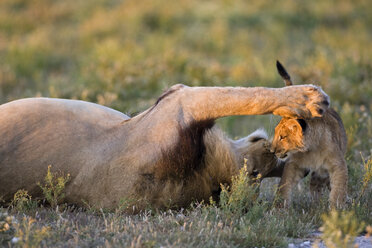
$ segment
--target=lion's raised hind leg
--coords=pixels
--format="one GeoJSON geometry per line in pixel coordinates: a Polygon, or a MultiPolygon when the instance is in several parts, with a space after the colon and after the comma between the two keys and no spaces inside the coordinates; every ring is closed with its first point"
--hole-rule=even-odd
{"type": "Polygon", "coordinates": [[[182,104],[184,113],[190,114],[193,120],[199,121],[204,120],[211,120],[226,116],[241,115],[257,115],[272,114],[288,117],[298,117],[305,118],[320,117],[328,107],[329,103],[329,97],[318,87],[310,85],[295,86],[272,89],[274,88],[254,87],[250,88],[240,87],[196,87],[174,86],[180,97],[177,101],[182,104]]]}

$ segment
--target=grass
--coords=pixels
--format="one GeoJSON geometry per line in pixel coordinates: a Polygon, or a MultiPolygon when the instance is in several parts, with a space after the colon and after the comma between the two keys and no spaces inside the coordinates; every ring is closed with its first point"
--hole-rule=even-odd
{"type": "Polygon", "coordinates": [[[355,217],[353,212],[343,212],[333,211],[328,215],[323,215],[323,219],[324,223],[320,229],[323,233],[322,238],[325,242],[326,246],[330,248],[345,248],[352,247],[354,239],[364,228],[364,222],[359,222],[355,217]]]}
{"type": "MultiPolygon", "coordinates": [[[[295,83],[314,83],[320,85],[331,97],[332,105],[341,115],[348,133],[349,203],[345,210],[351,212],[357,221],[372,227],[371,157],[372,153],[372,45],[372,9],[368,0],[310,1],[278,0],[251,1],[237,0],[198,1],[194,0],[167,1],[69,0],[62,1],[44,0],[1,0],[0,5],[0,104],[19,98],[41,96],[80,99],[99,103],[129,114],[135,114],[151,106],[164,89],[178,82],[193,86],[253,86],[280,87],[284,84],[276,73],[275,59],[281,60],[292,76],[295,83]]],[[[243,192],[250,189],[238,184],[233,192],[225,191],[225,205],[198,203],[188,209],[162,212],[150,211],[129,217],[119,211],[107,212],[88,208],[79,210],[71,206],[61,206],[57,209],[52,209],[34,201],[23,192],[15,200],[12,208],[1,210],[9,216],[0,218],[1,233],[0,240],[5,245],[37,247],[64,246],[195,247],[280,247],[299,238],[307,237],[325,223],[323,215],[330,216],[325,200],[317,204],[308,197],[308,185],[305,181],[295,194],[293,207],[288,210],[273,207],[273,180],[265,179],[260,198],[252,203],[243,192]],[[15,235],[20,239],[13,245],[9,239],[15,235]]],[[[217,122],[232,137],[245,136],[262,125],[272,134],[277,121],[276,117],[266,116],[252,117],[225,117],[217,122]]]]}
{"type": "MultiPolygon", "coordinates": [[[[372,223],[370,214],[371,192],[367,195],[363,195],[359,201],[348,204],[345,211],[329,211],[326,197],[319,202],[314,202],[301,191],[297,192],[293,206],[288,209],[277,208],[274,201],[267,200],[261,196],[257,199],[257,183],[248,181],[244,167],[238,176],[234,177],[230,190],[223,186],[220,203],[194,203],[187,209],[163,211],[149,210],[136,215],[124,214],[119,205],[116,211],[108,212],[101,209],[78,209],[73,206],[61,205],[56,209],[29,203],[23,208],[15,207],[1,210],[0,223],[0,241],[3,245],[29,247],[63,247],[67,246],[84,247],[214,247],[287,247],[288,243],[310,236],[321,226],[324,233],[322,237],[328,245],[336,247],[349,247],[355,236],[360,234],[366,226],[372,223]]],[[[20,199],[32,200],[23,191],[20,199]]],[[[365,230],[370,232],[370,226],[365,230]]]]}

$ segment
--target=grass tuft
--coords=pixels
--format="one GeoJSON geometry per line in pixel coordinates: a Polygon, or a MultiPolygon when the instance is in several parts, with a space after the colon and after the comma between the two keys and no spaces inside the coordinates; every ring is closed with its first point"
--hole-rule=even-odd
{"type": "Polygon", "coordinates": [[[232,177],[232,182],[230,187],[222,185],[221,186],[220,201],[220,205],[223,210],[228,211],[235,214],[242,214],[252,207],[256,201],[258,196],[259,187],[259,183],[257,181],[253,181],[249,178],[246,163],[240,170],[238,175],[232,177]]]}
{"type": "Polygon", "coordinates": [[[59,202],[63,200],[64,196],[64,191],[66,183],[70,180],[70,176],[68,173],[66,176],[62,174],[63,175],[58,175],[58,173],[52,173],[51,170],[51,165],[49,165],[47,169],[47,173],[44,180],[44,184],[38,183],[38,185],[42,190],[45,198],[50,204],[52,208],[55,208],[58,204],[59,202]]]}
{"type": "Polygon", "coordinates": [[[37,201],[32,200],[32,198],[28,193],[26,190],[20,189],[14,195],[12,202],[10,203],[10,207],[16,210],[17,211],[25,212],[36,208],[37,206],[37,201]]]}
{"type": "Polygon", "coordinates": [[[321,236],[325,243],[327,247],[332,248],[348,248],[353,246],[354,240],[356,236],[358,236],[365,226],[365,222],[359,222],[355,215],[352,211],[344,211],[340,212],[333,209],[329,214],[324,214],[322,217],[324,223],[320,229],[323,233],[321,236]]]}

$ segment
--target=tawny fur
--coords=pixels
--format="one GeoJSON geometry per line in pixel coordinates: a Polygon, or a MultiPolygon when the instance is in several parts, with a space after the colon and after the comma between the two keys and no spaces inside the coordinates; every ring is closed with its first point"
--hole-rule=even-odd
{"type": "Polygon", "coordinates": [[[99,105],[81,101],[43,98],[24,99],[0,105],[0,195],[5,201],[9,201],[17,190],[25,189],[34,197],[41,197],[41,191],[37,183],[43,181],[48,165],[52,165],[52,171],[59,171],[72,176],[66,187],[65,202],[80,205],[88,204],[95,207],[116,208],[121,200],[131,200],[138,210],[145,208],[148,204],[161,208],[169,206],[187,206],[193,199],[197,200],[208,199],[218,187],[220,183],[229,183],[231,176],[236,173],[246,150],[252,142],[234,141],[227,138],[217,129],[213,127],[215,119],[225,116],[240,115],[276,114],[288,117],[310,118],[319,116],[327,109],[329,101],[328,96],[317,86],[298,86],[275,89],[268,88],[194,87],[176,85],[161,96],[154,106],[135,117],[131,118],[117,111],[99,105]]]}
{"type": "Polygon", "coordinates": [[[193,170],[186,180],[180,180],[179,176],[172,178],[168,177],[157,181],[161,182],[149,191],[149,185],[153,185],[155,177],[148,181],[148,172],[139,184],[141,188],[141,193],[144,197],[144,203],[151,203],[152,206],[160,208],[165,206],[176,207],[184,207],[189,205],[192,200],[204,201],[208,201],[211,196],[218,201],[220,190],[220,184],[230,185],[232,176],[237,174],[246,161],[248,174],[252,174],[254,170],[264,176],[269,172],[279,163],[278,159],[270,150],[270,144],[265,133],[260,130],[253,133],[247,137],[239,140],[235,140],[229,139],[218,127],[213,127],[205,132],[203,139],[205,147],[204,159],[202,168],[193,170]],[[142,185],[146,185],[144,189],[142,185]]]}
{"type": "MultiPolygon", "coordinates": [[[[311,174],[310,187],[310,191],[316,199],[324,186],[328,187],[333,186],[331,191],[330,198],[331,206],[342,205],[346,197],[347,185],[347,167],[344,157],[346,150],[347,138],[342,121],[338,114],[332,109],[328,109],[323,117],[310,120],[287,118],[282,119],[276,128],[272,149],[280,157],[285,155],[289,155],[284,167],[283,163],[271,172],[271,176],[278,176],[282,177],[279,187],[279,193],[284,199],[287,204],[289,204],[291,195],[291,188],[303,177],[309,173],[309,168],[313,170],[311,174]]],[[[284,81],[286,86],[294,85],[287,71],[278,60],[276,64],[278,72],[284,81]]]]}
{"type": "Polygon", "coordinates": [[[282,157],[287,156],[282,177],[279,186],[279,193],[288,204],[291,198],[291,190],[305,174],[307,169],[312,169],[310,185],[312,193],[316,195],[320,190],[321,185],[325,185],[330,184],[330,203],[332,207],[343,206],[347,193],[348,170],[344,156],[346,151],[347,139],[346,133],[341,119],[337,113],[332,109],[328,109],[322,117],[309,120],[298,120],[290,118],[283,118],[275,129],[275,135],[272,144],[272,149],[278,157],[282,157]]]}

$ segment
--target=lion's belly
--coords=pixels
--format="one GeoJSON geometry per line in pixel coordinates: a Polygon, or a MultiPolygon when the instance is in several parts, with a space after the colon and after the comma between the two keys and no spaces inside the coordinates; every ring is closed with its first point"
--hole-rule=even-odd
{"type": "Polygon", "coordinates": [[[316,152],[309,152],[305,155],[301,154],[293,158],[298,161],[297,166],[302,169],[305,169],[310,170],[313,172],[315,172],[320,176],[328,177],[328,166],[326,162],[327,161],[325,157],[320,154],[316,152]]]}

